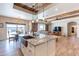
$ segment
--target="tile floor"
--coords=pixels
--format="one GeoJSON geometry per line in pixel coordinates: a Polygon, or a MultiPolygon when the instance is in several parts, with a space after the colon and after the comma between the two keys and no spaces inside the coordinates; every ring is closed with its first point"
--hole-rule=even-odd
{"type": "MultiPolygon", "coordinates": [[[[56,43],[56,47],[55,54],[57,56],[79,56],[79,39],[75,38],[77,37],[71,36],[73,37],[62,37],[59,39],[58,40],[56,43]]],[[[0,56],[22,56],[22,54],[20,50],[20,43],[14,41],[10,41],[10,43],[7,39],[6,41],[0,41],[0,56]]]]}
{"type": "Polygon", "coordinates": [[[56,44],[56,54],[54,55],[59,56],[79,56],[79,39],[75,38],[77,37],[71,36],[73,37],[67,37],[69,38],[64,37],[60,38],[56,44]]]}
{"type": "Polygon", "coordinates": [[[20,49],[19,50],[20,46],[19,43],[14,41],[10,41],[10,43],[7,39],[6,41],[0,41],[0,56],[21,56],[22,55],[20,49]]]}

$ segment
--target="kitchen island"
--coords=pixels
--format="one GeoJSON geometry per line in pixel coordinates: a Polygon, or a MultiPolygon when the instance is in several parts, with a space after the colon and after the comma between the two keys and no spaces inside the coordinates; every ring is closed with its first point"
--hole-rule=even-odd
{"type": "Polygon", "coordinates": [[[21,45],[21,50],[24,56],[51,56],[55,55],[55,49],[56,43],[55,45],[57,36],[52,35],[48,35],[40,34],[40,35],[33,38],[27,40],[25,39],[23,40],[28,42],[27,46],[25,46],[22,42],[21,45]]]}

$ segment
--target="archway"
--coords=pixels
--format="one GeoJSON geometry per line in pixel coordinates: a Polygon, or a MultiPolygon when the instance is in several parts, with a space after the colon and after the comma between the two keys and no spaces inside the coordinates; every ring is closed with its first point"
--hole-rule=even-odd
{"type": "Polygon", "coordinates": [[[69,22],[67,25],[68,29],[67,27],[68,31],[68,36],[76,36],[77,34],[77,23],[75,22],[69,22]]]}

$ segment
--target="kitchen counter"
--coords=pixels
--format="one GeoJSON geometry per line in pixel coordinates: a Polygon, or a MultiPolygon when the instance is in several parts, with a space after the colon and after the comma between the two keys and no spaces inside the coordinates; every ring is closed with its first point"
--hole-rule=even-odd
{"type": "Polygon", "coordinates": [[[23,39],[28,42],[28,46],[27,47],[23,44],[21,44],[21,49],[25,57],[26,56],[48,56],[49,55],[50,56],[55,55],[55,48],[56,44],[55,46],[57,36],[53,35],[48,35],[40,34],[40,35],[33,38],[26,40],[27,39],[23,39]]]}
{"type": "Polygon", "coordinates": [[[35,46],[42,44],[50,40],[54,40],[58,37],[54,35],[48,35],[40,34],[40,35],[32,39],[28,40],[27,41],[31,44],[35,46]]]}

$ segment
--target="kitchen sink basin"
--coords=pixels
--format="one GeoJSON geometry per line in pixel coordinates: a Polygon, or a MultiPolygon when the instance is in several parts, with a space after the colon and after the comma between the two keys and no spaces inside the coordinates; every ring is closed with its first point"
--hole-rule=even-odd
{"type": "Polygon", "coordinates": [[[31,39],[35,37],[32,36],[23,36],[24,39],[31,39]]]}

